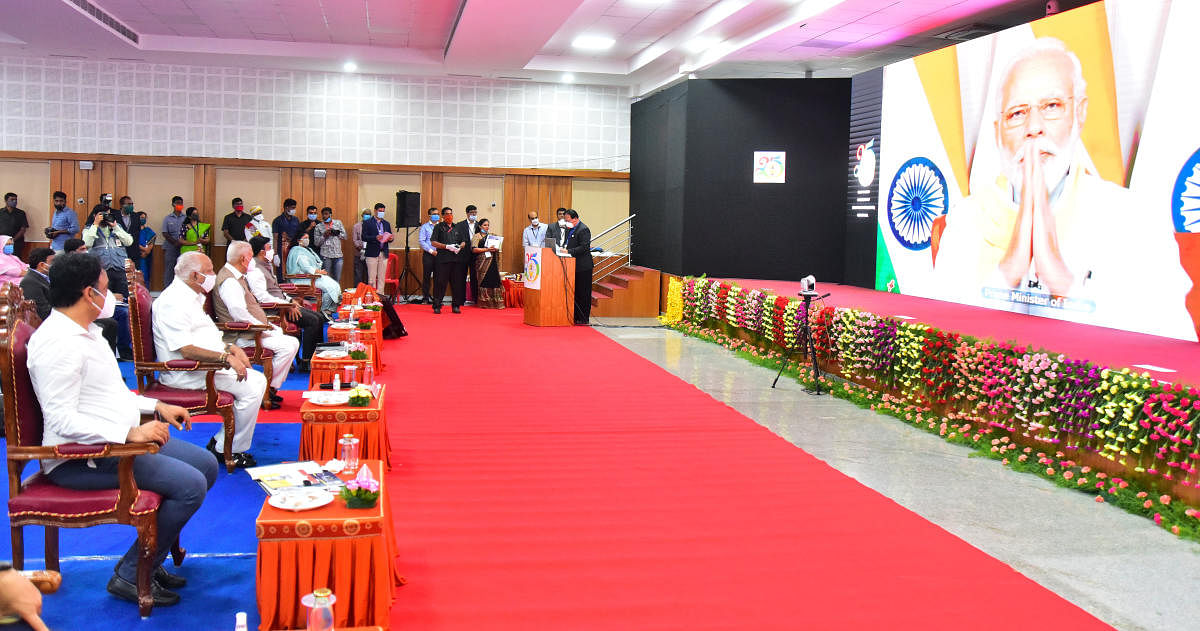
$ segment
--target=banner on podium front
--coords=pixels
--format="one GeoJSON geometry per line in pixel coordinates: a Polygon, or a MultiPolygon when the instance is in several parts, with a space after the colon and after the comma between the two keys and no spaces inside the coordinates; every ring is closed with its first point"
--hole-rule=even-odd
{"type": "Polygon", "coordinates": [[[540,281],[542,269],[542,247],[525,246],[524,273],[524,287],[528,289],[540,290],[540,281]]]}

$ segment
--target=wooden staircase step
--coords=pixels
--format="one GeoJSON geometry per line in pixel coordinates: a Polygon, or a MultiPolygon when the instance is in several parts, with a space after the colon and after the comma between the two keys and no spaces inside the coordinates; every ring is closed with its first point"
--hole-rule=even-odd
{"type": "Polygon", "coordinates": [[[592,288],[594,292],[602,293],[606,297],[611,297],[618,291],[624,289],[624,287],[610,283],[606,281],[593,284],[592,288]]]}
{"type": "Polygon", "coordinates": [[[611,296],[593,290],[592,295],[592,301],[594,306],[601,300],[606,300],[611,298],[611,296]]]}
{"type": "Polygon", "coordinates": [[[609,283],[618,287],[625,289],[629,287],[630,278],[618,274],[614,274],[605,278],[604,282],[609,283]]]}

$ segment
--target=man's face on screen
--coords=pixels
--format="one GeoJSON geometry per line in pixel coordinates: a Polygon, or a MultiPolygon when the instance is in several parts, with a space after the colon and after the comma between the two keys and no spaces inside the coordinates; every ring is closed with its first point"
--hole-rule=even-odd
{"type": "Polygon", "coordinates": [[[996,124],[997,140],[1001,147],[1008,176],[1019,190],[1025,146],[1029,143],[1034,143],[1043,168],[1048,187],[1053,188],[1065,175],[1070,164],[1072,148],[1078,140],[1086,98],[1076,99],[1074,95],[1073,65],[1067,56],[1058,51],[1047,51],[1021,61],[1013,66],[1002,87],[1002,104],[996,124]]]}

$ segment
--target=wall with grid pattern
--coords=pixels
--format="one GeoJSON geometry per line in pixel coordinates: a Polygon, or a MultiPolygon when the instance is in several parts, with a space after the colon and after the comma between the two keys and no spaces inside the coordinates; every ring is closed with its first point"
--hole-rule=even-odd
{"type": "Polygon", "coordinates": [[[628,170],[630,105],[620,88],[473,79],[409,77],[43,58],[0,57],[0,150],[167,155],[323,162],[461,166],[628,170]]]}

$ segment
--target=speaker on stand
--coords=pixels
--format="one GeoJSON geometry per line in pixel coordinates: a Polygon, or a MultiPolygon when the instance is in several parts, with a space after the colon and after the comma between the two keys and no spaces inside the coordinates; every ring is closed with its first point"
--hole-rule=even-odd
{"type": "Polygon", "coordinates": [[[411,231],[415,228],[419,228],[421,223],[420,206],[420,193],[401,190],[396,193],[396,227],[404,227],[405,231],[404,252],[401,271],[397,279],[397,301],[409,302],[411,295],[408,291],[408,283],[412,282],[417,296],[421,294],[421,283],[418,279],[416,273],[409,269],[409,259],[411,250],[410,241],[411,231]]]}

